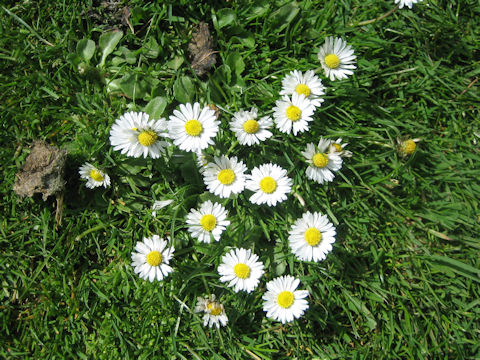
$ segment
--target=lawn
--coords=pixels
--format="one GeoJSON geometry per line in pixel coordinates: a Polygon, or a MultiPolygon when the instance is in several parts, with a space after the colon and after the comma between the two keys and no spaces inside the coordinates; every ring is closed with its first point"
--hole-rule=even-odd
{"type": "Polygon", "coordinates": [[[0,10],[0,99],[1,121],[0,275],[2,286],[0,306],[0,358],[199,359],[480,359],[480,111],[480,5],[477,0],[428,0],[400,9],[393,0],[287,1],[94,1],[3,1],[0,10]],[[110,136],[113,123],[128,111],[149,113],[151,119],[168,118],[183,104],[196,102],[216,109],[220,125],[215,139],[204,152],[209,163],[216,156],[238,157],[249,170],[269,162],[284,168],[292,186],[286,200],[273,206],[250,203],[251,189],[224,199],[207,191],[195,153],[182,150],[170,140],[160,158],[129,157],[111,147],[110,136]],[[257,145],[243,146],[228,126],[235,112],[257,108],[260,116],[274,117],[284,77],[294,70],[315,72],[325,87],[324,102],[314,111],[308,130],[293,135],[272,127],[273,136],[257,145]],[[12,189],[36,139],[67,151],[64,193],[44,199],[38,194],[21,198],[12,189]],[[322,261],[300,261],[288,243],[293,223],[308,211],[324,214],[337,230],[333,248],[322,261]],[[267,317],[263,307],[268,281],[288,274],[300,280],[299,290],[308,290],[305,314],[286,324],[267,317]],[[217,270],[225,254],[233,248],[250,248],[264,265],[264,273],[254,291],[236,291],[221,280],[217,270]],[[343,162],[333,181],[320,184],[306,177],[305,149],[308,143],[318,144],[320,138],[342,139],[353,156],[341,158],[343,162]],[[173,271],[161,281],[147,281],[135,274],[131,256],[137,243],[158,234],[176,249],[170,262],[173,271]],[[185,221],[190,212],[209,200],[220,203],[228,212],[228,224],[219,241],[205,243],[193,238],[185,221]],[[317,55],[328,36],[342,38],[354,49],[356,70],[348,78],[334,81],[327,77],[317,55]],[[199,299],[213,294],[223,304],[228,321],[226,327],[204,327],[202,313],[194,311],[199,299]],[[202,21],[208,25],[212,38],[205,66],[194,58],[188,47],[202,21]],[[88,189],[78,171],[86,161],[110,175],[111,186],[88,189]],[[406,155],[401,144],[410,139],[416,140],[416,151],[406,155]],[[154,201],[170,201],[167,206],[153,211],[154,201]]]}

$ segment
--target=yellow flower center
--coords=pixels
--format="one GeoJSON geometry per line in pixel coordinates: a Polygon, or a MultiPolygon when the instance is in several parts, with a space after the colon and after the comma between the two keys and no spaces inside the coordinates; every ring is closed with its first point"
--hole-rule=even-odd
{"type": "Polygon", "coordinates": [[[146,258],[146,262],[153,267],[160,265],[162,261],[162,255],[159,251],[155,251],[155,250],[147,254],[146,258]]]}
{"type": "Polygon", "coordinates": [[[328,156],[324,153],[318,153],[314,155],[312,160],[314,165],[318,168],[322,168],[326,167],[329,161],[328,156]]]}
{"type": "Polygon", "coordinates": [[[200,223],[202,227],[204,230],[209,232],[213,230],[215,228],[216,224],[217,221],[215,216],[211,214],[206,214],[208,215],[203,215],[203,216],[200,221],[200,223]]]}
{"type": "Polygon", "coordinates": [[[185,123],[185,130],[188,135],[193,136],[198,136],[202,133],[203,129],[203,127],[201,123],[197,120],[193,119],[194,120],[190,120],[185,123]]]}
{"type": "Polygon", "coordinates": [[[257,121],[253,119],[249,119],[251,120],[247,120],[243,125],[243,128],[245,132],[249,134],[253,134],[257,132],[259,128],[259,125],[257,121]]]}
{"type": "Polygon", "coordinates": [[[214,302],[209,302],[207,305],[208,312],[212,315],[217,316],[221,314],[222,312],[222,307],[220,303],[214,302]]]}
{"type": "Polygon", "coordinates": [[[317,228],[311,227],[305,231],[304,238],[308,245],[312,246],[312,247],[317,245],[321,240],[322,236],[320,231],[317,228]]]}
{"type": "Polygon", "coordinates": [[[335,54],[327,54],[324,59],[325,63],[330,69],[334,69],[338,68],[340,64],[340,60],[338,56],[335,54]]]}
{"type": "Polygon", "coordinates": [[[259,184],[261,190],[265,193],[269,194],[273,193],[276,189],[277,188],[277,184],[275,180],[271,177],[267,176],[262,179],[259,184]]]}
{"type": "Polygon", "coordinates": [[[335,148],[336,152],[341,152],[343,150],[341,145],[337,143],[334,143],[330,145],[333,146],[335,148]]]}
{"type": "Polygon", "coordinates": [[[286,309],[290,307],[291,307],[294,302],[294,295],[292,292],[288,291],[282,291],[277,297],[277,304],[281,307],[286,309]]]}
{"type": "Polygon", "coordinates": [[[302,112],[298,107],[294,105],[290,105],[286,110],[286,114],[287,118],[294,122],[300,119],[302,112]]]}
{"type": "Polygon", "coordinates": [[[158,136],[155,131],[151,130],[145,130],[147,131],[142,131],[138,136],[138,140],[140,144],[147,147],[153,145],[157,139],[159,137],[158,136]]]}
{"type": "Polygon", "coordinates": [[[92,169],[89,174],[90,178],[94,180],[95,181],[99,182],[104,180],[104,176],[97,170],[96,169],[92,169]]]}
{"type": "Polygon", "coordinates": [[[306,98],[307,97],[310,95],[311,91],[309,87],[307,85],[303,84],[298,84],[300,85],[297,85],[295,90],[299,95],[303,94],[306,98]]]}
{"type": "Polygon", "coordinates": [[[416,143],[412,140],[407,140],[403,142],[402,147],[402,151],[403,151],[405,155],[411,155],[416,149],[416,143]]]}
{"type": "Polygon", "coordinates": [[[235,180],[236,177],[234,171],[231,169],[223,169],[218,173],[217,178],[223,185],[228,185],[232,184],[235,180]]]}
{"type": "Polygon", "coordinates": [[[250,268],[248,265],[241,263],[239,263],[234,266],[234,271],[235,275],[239,278],[244,279],[248,278],[250,275],[250,268]]]}

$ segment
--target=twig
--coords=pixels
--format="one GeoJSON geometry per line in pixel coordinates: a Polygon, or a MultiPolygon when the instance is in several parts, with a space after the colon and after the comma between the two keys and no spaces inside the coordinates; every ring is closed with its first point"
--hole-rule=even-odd
{"type": "Polygon", "coordinates": [[[456,98],[458,99],[458,98],[466,93],[480,78],[476,77],[467,87],[467,88],[462,91],[456,98]]]}
{"type": "Polygon", "coordinates": [[[381,20],[389,16],[390,15],[399,8],[399,4],[398,3],[395,7],[386,13],[377,18],[364,21],[358,23],[354,26],[362,26],[370,24],[381,20]]]}

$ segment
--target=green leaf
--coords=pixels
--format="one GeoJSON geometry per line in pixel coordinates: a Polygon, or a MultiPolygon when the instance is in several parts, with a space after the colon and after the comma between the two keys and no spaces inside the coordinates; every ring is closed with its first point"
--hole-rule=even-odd
{"type": "Polygon", "coordinates": [[[128,64],[135,64],[137,60],[137,58],[134,52],[123,46],[119,48],[120,52],[123,56],[128,64]]]}
{"type": "Polygon", "coordinates": [[[226,63],[235,73],[238,77],[244,71],[245,67],[244,61],[243,60],[241,56],[238,52],[235,52],[230,54],[227,58],[226,63]]]}
{"type": "Polygon", "coordinates": [[[93,57],[95,50],[95,42],[89,39],[84,38],[77,43],[76,52],[85,62],[87,62],[93,57]]]}
{"type": "Polygon", "coordinates": [[[187,103],[192,101],[194,97],[195,93],[195,89],[192,80],[187,76],[178,77],[173,86],[175,99],[181,103],[187,103]]]}
{"type": "Polygon", "coordinates": [[[119,30],[115,30],[107,33],[102,34],[99,39],[99,47],[102,52],[102,56],[99,65],[101,67],[103,67],[105,63],[106,57],[113,52],[116,47],[123,36],[123,32],[119,30]]]}
{"type": "Polygon", "coordinates": [[[152,37],[150,37],[148,41],[142,46],[142,52],[147,58],[151,58],[154,59],[158,57],[160,53],[161,49],[157,41],[152,37]]]}
{"type": "Polygon", "coordinates": [[[144,110],[151,118],[155,119],[159,119],[163,113],[168,103],[166,98],[164,97],[159,97],[161,96],[153,98],[145,107],[144,110]]]}
{"type": "Polygon", "coordinates": [[[296,17],[300,10],[299,6],[297,2],[291,2],[283,6],[271,14],[270,17],[271,21],[270,26],[273,32],[278,33],[287,27],[290,23],[296,17]]]}
{"type": "Polygon", "coordinates": [[[134,99],[138,99],[143,98],[147,95],[148,87],[148,83],[144,80],[139,78],[138,74],[127,74],[123,76],[119,84],[121,89],[127,97],[134,99]]]}
{"type": "Polygon", "coordinates": [[[218,19],[218,25],[219,29],[220,29],[233,23],[236,19],[236,15],[235,13],[232,9],[228,8],[223,8],[218,11],[216,15],[217,15],[218,19]]]}

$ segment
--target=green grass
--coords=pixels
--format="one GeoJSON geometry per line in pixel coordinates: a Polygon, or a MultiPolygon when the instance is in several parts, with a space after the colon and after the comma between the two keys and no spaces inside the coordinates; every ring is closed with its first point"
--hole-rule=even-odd
{"type": "Polygon", "coordinates": [[[359,27],[358,23],[381,16],[394,7],[393,1],[303,1],[299,3],[259,1],[201,2],[186,1],[155,4],[129,1],[133,35],[116,11],[101,10],[99,18],[87,12],[99,4],[72,5],[68,2],[4,2],[0,19],[0,69],[1,148],[0,275],[2,286],[0,312],[0,358],[26,358],[305,359],[480,359],[480,238],[480,170],[479,71],[480,7],[476,0],[447,1],[431,0],[395,12],[383,20],[359,27]],[[140,111],[155,97],[160,97],[167,118],[182,100],[215,103],[222,111],[222,134],[210,153],[228,153],[242,158],[249,168],[269,160],[287,168],[296,192],[307,202],[304,209],[294,195],[275,208],[250,205],[247,194],[221,202],[228,208],[231,225],[218,244],[200,244],[190,238],[183,221],[189,210],[208,197],[192,157],[172,147],[164,160],[128,159],[111,149],[108,139],[111,123],[129,109],[140,111]],[[311,130],[297,137],[274,131],[274,137],[255,150],[235,145],[227,124],[233,112],[255,106],[269,115],[280,90],[282,77],[292,69],[317,69],[328,90],[325,103],[317,110],[311,130]],[[63,224],[56,230],[54,199],[19,199],[12,191],[15,175],[27,156],[33,139],[41,139],[69,150],[63,224]],[[325,212],[338,229],[333,252],[321,263],[298,262],[290,252],[287,239],[291,224],[306,210],[325,212]],[[284,273],[301,278],[301,287],[310,291],[310,308],[302,318],[284,326],[265,318],[261,299],[267,281],[284,273]],[[249,295],[235,293],[218,281],[217,267],[228,246],[251,247],[268,268],[259,288],[249,295]],[[319,136],[342,137],[352,152],[334,182],[321,186],[306,179],[300,153],[308,142],[316,142],[319,136]],[[130,256],[136,242],[153,234],[173,236],[176,250],[173,265],[175,272],[160,284],[142,281],[132,270],[130,256]],[[356,75],[346,80],[333,82],[325,79],[316,55],[326,35],[346,37],[358,56],[356,75]],[[194,25],[200,21],[209,23],[218,53],[218,62],[206,78],[197,78],[191,70],[186,50],[194,25]],[[95,70],[102,55],[98,48],[82,76],[74,56],[78,42],[85,37],[97,42],[115,23],[125,34],[102,68],[95,70]],[[196,297],[214,292],[224,303],[230,323],[218,331],[203,327],[201,318],[193,313],[196,297]],[[78,166],[93,159],[110,173],[114,187],[89,191],[78,177],[78,166]],[[413,157],[401,157],[397,151],[397,138],[421,138],[413,157]],[[175,202],[153,217],[150,210],[154,199],[171,199],[175,202]],[[108,93],[106,82],[122,78],[122,92],[108,93]],[[136,61],[124,61],[133,54],[136,61]]]}

